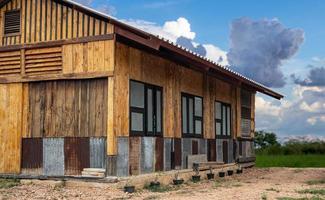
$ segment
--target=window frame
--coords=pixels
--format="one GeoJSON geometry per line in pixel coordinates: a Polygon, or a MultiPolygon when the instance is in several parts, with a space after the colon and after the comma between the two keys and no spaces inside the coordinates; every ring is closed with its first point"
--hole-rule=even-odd
{"type": "Polygon", "coordinates": [[[158,137],[162,137],[163,135],[163,89],[162,87],[150,84],[144,82],[131,79],[130,78],[129,85],[130,90],[129,95],[129,130],[130,136],[143,136],[158,137]],[[131,86],[132,82],[135,82],[140,83],[144,85],[144,108],[132,107],[131,104],[131,86]],[[132,130],[132,113],[139,113],[143,114],[143,131],[136,131],[132,130]],[[152,127],[153,131],[148,131],[148,118],[147,120],[148,114],[148,89],[150,89],[153,91],[152,96],[152,100],[153,122],[152,127]],[[161,95],[160,94],[161,120],[161,128],[160,132],[157,132],[157,125],[156,127],[157,121],[157,102],[156,95],[157,91],[159,91],[161,95]]]}
{"type": "Polygon", "coordinates": [[[3,36],[6,37],[13,36],[17,36],[21,35],[21,28],[22,24],[21,17],[21,10],[19,7],[18,9],[14,9],[10,10],[4,12],[3,23],[3,36]],[[6,33],[6,28],[5,24],[6,20],[6,14],[11,12],[19,12],[19,32],[11,33],[6,33]]]}
{"type": "Polygon", "coordinates": [[[204,120],[203,122],[204,116],[204,110],[203,97],[186,93],[182,92],[181,95],[181,123],[182,137],[201,138],[203,138],[204,130],[204,120]],[[193,99],[193,109],[192,107],[193,113],[193,133],[186,133],[184,132],[183,121],[183,97],[187,98],[186,99],[186,111],[187,125],[186,123],[187,132],[189,132],[189,117],[190,119],[189,112],[189,99],[193,99]],[[202,115],[203,116],[196,116],[195,113],[195,98],[199,98],[201,99],[202,115]],[[196,133],[196,121],[201,121],[201,133],[199,134],[196,133]]]}
{"type": "Polygon", "coordinates": [[[232,111],[231,104],[222,102],[220,101],[215,101],[214,104],[214,117],[215,135],[216,139],[228,139],[232,138],[233,133],[232,130],[233,130],[232,125],[232,111]],[[216,112],[216,103],[220,103],[221,113],[221,119],[217,119],[216,112]],[[230,126],[229,135],[227,135],[228,129],[228,120],[227,122],[228,116],[227,111],[228,107],[230,111],[229,113],[229,117],[230,121],[229,122],[230,126]],[[217,128],[216,124],[219,123],[220,123],[220,135],[217,134],[217,128]],[[226,124],[223,124],[224,116],[224,106],[226,111],[225,120],[226,124]],[[225,133],[227,134],[223,134],[223,128],[225,125],[225,133]]]}

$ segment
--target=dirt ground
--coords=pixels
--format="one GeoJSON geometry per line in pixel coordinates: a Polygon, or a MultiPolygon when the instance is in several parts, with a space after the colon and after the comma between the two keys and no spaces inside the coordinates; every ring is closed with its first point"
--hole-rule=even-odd
{"type": "Polygon", "coordinates": [[[179,187],[165,187],[163,192],[153,192],[146,189],[137,189],[137,192],[133,194],[127,194],[122,191],[122,188],[115,188],[108,184],[99,184],[95,187],[79,186],[74,186],[70,184],[41,184],[37,183],[23,184],[7,189],[0,189],[0,199],[94,199],[98,200],[105,199],[172,199],[191,199],[195,200],[216,199],[228,199],[232,200],[239,199],[246,200],[260,199],[264,200],[273,199],[285,199],[284,197],[292,197],[287,199],[296,199],[300,198],[311,199],[325,199],[325,194],[302,194],[301,191],[308,189],[325,191],[325,168],[321,169],[302,169],[280,168],[271,168],[263,169],[253,168],[245,170],[243,174],[222,178],[218,178],[213,181],[204,180],[198,183],[187,182],[179,187]],[[307,181],[322,180],[321,183],[317,182],[312,184],[307,181]]]}

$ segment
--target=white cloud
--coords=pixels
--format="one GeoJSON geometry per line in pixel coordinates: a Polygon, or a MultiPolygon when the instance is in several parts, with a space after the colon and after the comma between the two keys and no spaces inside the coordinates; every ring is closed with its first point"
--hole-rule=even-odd
{"type": "Polygon", "coordinates": [[[222,50],[218,47],[211,44],[206,44],[202,46],[204,46],[207,52],[207,53],[206,57],[220,64],[225,66],[229,64],[228,61],[227,56],[227,52],[222,50]]]}
{"type": "MultiPolygon", "coordinates": [[[[160,35],[160,36],[170,40],[175,43],[178,37],[183,37],[187,38],[191,40],[193,45],[196,47],[201,44],[194,41],[196,33],[191,30],[191,25],[187,19],[183,17],[179,17],[177,20],[171,21],[166,21],[162,27],[156,23],[143,20],[133,20],[135,19],[121,20],[124,22],[132,26],[134,26],[140,29],[155,35],[160,35]]],[[[203,46],[207,51],[206,57],[222,65],[228,65],[227,52],[212,44],[203,44],[203,46]]]]}
{"type": "Polygon", "coordinates": [[[182,36],[193,40],[195,38],[196,34],[196,33],[191,31],[191,26],[187,19],[183,17],[179,17],[176,21],[167,21],[164,23],[163,30],[164,31],[168,33],[169,33],[177,38],[182,36]]]}

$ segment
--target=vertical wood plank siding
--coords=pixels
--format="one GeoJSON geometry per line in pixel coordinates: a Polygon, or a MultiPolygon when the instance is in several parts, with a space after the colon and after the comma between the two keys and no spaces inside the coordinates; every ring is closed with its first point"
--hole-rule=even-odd
{"type": "Polygon", "coordinates": [[[64,155],[65,175],[76,175],[81,174],[81,171],[85,168],[89,168],[90,166],[89,142],[89,138],[85,138],[80,137],[76,138],[65,138],[64,141],[64,155]]]}
{"type": "Polygon", "coordinates": [[[19,173],[21,164],[20,165],[21,157],[21,138],[22,116],[22,104],[23,88],[21,83],[17,84],[0,84],[0,173],[19,173]]]}
{"type": "Polygon", "coordinates": [[[0,34],[1,41],[0,42],[0,46],[40,42],[58,40],[67,39],[112,33],[113,31],[113,25],[102,19],[97,19],[77,10],[76,9],[52,0],[12,0],[0,9],[0,27],[3,27],[4,19],[4,15],[6,11],[21,9],[21,24],[20,33],[11,35],[5,35],[2,28],[0,34]],[[90,27],[89,24],[95,24],[90,27]]]}
{"type": "Polygon", "coordinates": [[[28,132],[23,136],[24,138],[31,137],[97,137],[106,136],[107,122],[107,79],[93,79],[89,80],[71,80],[53,81],[35,82],[29,84],[29,101],[28,124],[29,125],[28,132]]]}

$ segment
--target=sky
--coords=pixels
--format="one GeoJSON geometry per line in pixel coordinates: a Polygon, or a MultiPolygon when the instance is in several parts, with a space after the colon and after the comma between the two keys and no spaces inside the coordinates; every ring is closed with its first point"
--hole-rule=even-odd
{"type": "Polygon", "coordinates": [[[135,1],[127,0],[78,0],[78,2],[109,14],[125,22],[149,32],[163,36],[215,61],[231,68],[283,94],[285,98],[279,101],[261,94],[256,96],[256,129],[275,132],[279,137],[296,136],[303,136],[325,138],[325,28],[325,0],[274,0],[270,1],[252,0],[204,0],[139,0],[135,1]]]}

